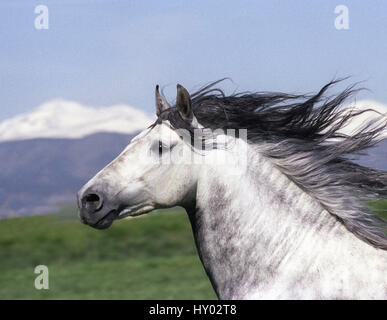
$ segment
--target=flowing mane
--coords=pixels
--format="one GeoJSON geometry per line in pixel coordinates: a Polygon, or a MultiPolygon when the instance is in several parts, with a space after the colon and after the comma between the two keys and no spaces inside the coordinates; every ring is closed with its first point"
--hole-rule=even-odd
{"type": "MultiPolygon", "coordinates": [[[[255,145],[260,153],[266,157],[297,185],[315,199],[331,214],[344,224],[347,229],[366,242],[378,248],[387,250],[387,222],[375,215],[367,205],[367,201],[387,198],[387,172],[358,165],[352,161],[351,157],[376,144],[387,126],[386,121],[381,117],[376,121],[370,122],[355,133],[346,135],[340,132],[355,116],[374,110],[349,111],[340,108],[347,99],[359,90],[352,85],[337,95],[326,96],[327,90],[341,80],[334,80],[325,85],[317,94],[305,95],[265,92],[244,92],[226,96],[222,90],[214,87],[220,80],[208,85],[191,95],[193,112],[200,124],[207,129],[247,129],[248,142],[255,145]]],[[[175,106],[160,113],[157,123],[168,119],[173,129],[186,129],[193,133],[194,128],[181,118],[175,106]]]]}

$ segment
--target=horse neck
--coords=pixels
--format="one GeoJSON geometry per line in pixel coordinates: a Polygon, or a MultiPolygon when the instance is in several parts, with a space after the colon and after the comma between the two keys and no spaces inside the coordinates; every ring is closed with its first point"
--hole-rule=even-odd
{"type": "Polygon", "coordinates": [[[334,260],[331,244],[336,246],[339,240],[342,247],[347,240],[349,246],[353,246],[354,237],[332,216],[325,211],[320,204],[299,188],[266,159],[255,154],[248,158],[249,167],[245,168],[233,169],[231,175],[223,168],[207,166],[203,168],[198,181],[196,203],[195,209],[188,211],[193,228],[195,240],[201,260],[219,298],[246,298],[256,292],[267,293],[266,297],[275,296],[279,289],[274,287],[281,281],[284,286],[304,276],[308,267],[314,265],[314,270],[319,270],[318,261],[334,260]]]}

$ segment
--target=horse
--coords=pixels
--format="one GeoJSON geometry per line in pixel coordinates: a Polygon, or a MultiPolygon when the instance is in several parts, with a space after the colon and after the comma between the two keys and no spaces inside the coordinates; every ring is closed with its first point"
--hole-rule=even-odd
{"type": "Polygon", "coordinates": [[[191,94],[178,83],[175,105],[171,105],[156,85],[155,95],[157,120],[134,138],[118,156],[84,185],[78,193],[79,218],[83,223],[98,229],[106,229],[117,219],[142,215],[160,208],[183,207],[188,215],[199,257],[219,299],[387,299],[387,222],[370,210],[369,201],[387,198],[387,172],[358,165],[355,160],[364,150],[377,144],[386,127],[386,121],[382,115],[350,134],[343,133],[344,127],[359,115],[373,110],[349,110],[341,107],[346,100],[359,90],[354,84],[336,94],[327,96],[327,91],[341,79],[329,82],[314,94],[292,94],[273,92],[244,92],[227,95],[215,85],[221,80],[209,84],[191,94]]]}

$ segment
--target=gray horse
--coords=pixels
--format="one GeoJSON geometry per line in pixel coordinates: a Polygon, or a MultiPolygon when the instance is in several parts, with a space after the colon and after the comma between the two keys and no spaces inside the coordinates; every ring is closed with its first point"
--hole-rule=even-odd
{"type": "Polygon", "coordinates": [[[213,83],[191,95],[178,84],[176,104],[171,107],[156,87],[157,121],[133,139],[120,155],[87,183],[78,193],[79,216],[82,222],[99,229],[108,228],[115,219],[144,214],[158,208],[185,207],[191,223],[198,253],[218,297],[223,299],[387,299],[387,247],[386,222],[371,212],[366,201],[387,198],[387,173],[355,164],[349,157],[375,144],[387,126],[383,117],[371,121],[353,134],[345,134],[341,131],[355,117],[370,110],[344,112],[340,105],[356,90],[351,87],[330,98],[325,97],[326,90],[337,81],[331,81],[315,95],[294,95],[279,93],[243,93],[227,96],[213,83]]]}

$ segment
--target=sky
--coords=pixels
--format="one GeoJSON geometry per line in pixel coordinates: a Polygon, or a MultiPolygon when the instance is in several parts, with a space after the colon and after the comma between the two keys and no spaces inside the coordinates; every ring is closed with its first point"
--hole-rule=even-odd
{"type": "Polygon", "coordinates": [[[0,0],[0,121],[35,108],[48,100],[62,98],[93,106],[106,106],[114,104],[128,104],[145,111],[154,113],[154,86],[160,83],[170,101],[175,98],[177,82],[191,91],[211,81],[226,77],[232,78],[221,86],[228,92],[239,91],[278,91],[296,93],[314,92],[334,77],[352,76],[346,83],[365,81],[360,85],[370,89],[359,94],[359,99],[370,99],[387,104],[387,0],[362,1],[301,0],[233,1],[198,1],[60,0],[0,0]],[[344,4],[348,9],[349,29],[335,29],[335,7],[344,4]],[[35,20],[40,15],[34,12],[37,5],[47,5],[49,21],[48,29],[35,29],[35,20]]]}

